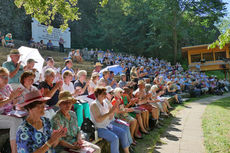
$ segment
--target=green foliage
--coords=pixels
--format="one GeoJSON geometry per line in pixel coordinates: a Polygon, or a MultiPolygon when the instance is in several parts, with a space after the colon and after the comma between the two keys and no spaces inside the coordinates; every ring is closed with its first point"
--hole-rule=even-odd
{"type": "MultiPolygon", "coordinates": [[[[15,5],[19,8],[24,7],[26,14],[30,15],[41,23],[42,23],[49,26],[47,30],[50,34],[52,31],[53,27],[51,24],[55,19],[56,15],[61,15],[62,22],[60,26],[60,27],[63,31],[68,28],[68,21],[80,20],[79,14],[80,16],[78,5],[77,7],[78,1],[79,0],[67,0],[69,1],[63,0],[14,0],[15,5]]],[[[108,1],[109,0],[102,0],[102,2],[100,2],[102,6],[105,6],[108,1]]]]}
{"type": "Polygon", "coordinates": [[[218,28],[216,28],[215,23],[219,22],[219,19],[224,16],[225,4],[220,0],[203,0],[199,1],[193,0],[112,0],[71,0],[67,1],[63,0],[37,0],[33,1],[23,0],[14,0],[16,5],[19,7],[25,7],[26,13],[34,17],[40,22],[49,25],[49,31],[52,31],[52,26],[61,27],[63,30],[69,26],[71,30],[71,36],[72,46],[76,48],[90,48],[113,49],[116,51],[125,52],[129,54],[152,56],[167,59],[174,62],[180,58],[180,48],[184,46],[197,45],[210,43],[217,39],[217,37],[220,33],[218,28]],[[75,22],[68,22],[69,20],[75,22]]]}

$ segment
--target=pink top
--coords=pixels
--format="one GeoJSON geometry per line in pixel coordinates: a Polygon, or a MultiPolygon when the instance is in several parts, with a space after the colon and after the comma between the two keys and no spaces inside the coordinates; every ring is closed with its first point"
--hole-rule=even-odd
{"type": "MultiPolygon", "coordinates": [[[[0,89],[0,100],[2,100],[10,97],[11,92],[13,91],[11,86],[8,84],[4,87],[5,88],[0,89]]],[[[13,107],[12,103],[7,103],[9,104],[6,104],[2,107],[0,107],[0,114],[5,114],[11,111],[13,107]]]]}

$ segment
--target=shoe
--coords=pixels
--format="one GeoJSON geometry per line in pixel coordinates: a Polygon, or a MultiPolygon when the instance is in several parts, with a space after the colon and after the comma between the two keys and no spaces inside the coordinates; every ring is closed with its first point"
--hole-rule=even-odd
{"type": "Polygon", "coordinates": [[[164,124],[160,122],[159,121],[158,125],[163,126],[164,124]]]}
{"type": "Polygon", "coordinates": [[[147,131],[141,131],[141,133],[145,134],[149,134],[149,132],[147,131]]]}
{"type": "Polygon", "coordinates": [[[155,125],[155,127],[158,129],[162,127],[158,124],[155,125]]]}
{"type": "Polygon", "coordinates": [[[143,139],[143,137],[141,136],[137,136],[139,137],[135,136],[133,136],[137,139],[143,139]]]}

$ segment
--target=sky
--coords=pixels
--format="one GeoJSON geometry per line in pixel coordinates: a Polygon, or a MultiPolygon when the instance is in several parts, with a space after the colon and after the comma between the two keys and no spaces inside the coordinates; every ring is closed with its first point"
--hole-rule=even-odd
{"type": "Polygon", "coordinates": [[[227,9],[227,13],[228,11],[227,15],[230,16],[230,0],[224,0],[222,1],[229,4],[226,5],[227,9]]]}

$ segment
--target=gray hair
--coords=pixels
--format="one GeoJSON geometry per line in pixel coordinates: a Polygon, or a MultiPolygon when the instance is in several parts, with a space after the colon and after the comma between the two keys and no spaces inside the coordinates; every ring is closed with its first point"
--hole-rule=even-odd
{"type": "Polygon", "coordinates": [[[151,84],[145,84],[145,88],[146,92],[150,92],[149,91],[151,88],[151,84]]]}
{"type": "Polygon", "coordinates": [[[83,70],[80,70],[77,74],[78,79],[83,75],[87,75],[87,71],[83,70]]]}
{"type": "Polygon", "coordinates": [[[53,72],[55,75],[55,71],[51,68],[50,68],[46,69],[46,70],[44,74],[44,77],[50,76],[53,72]]]}

